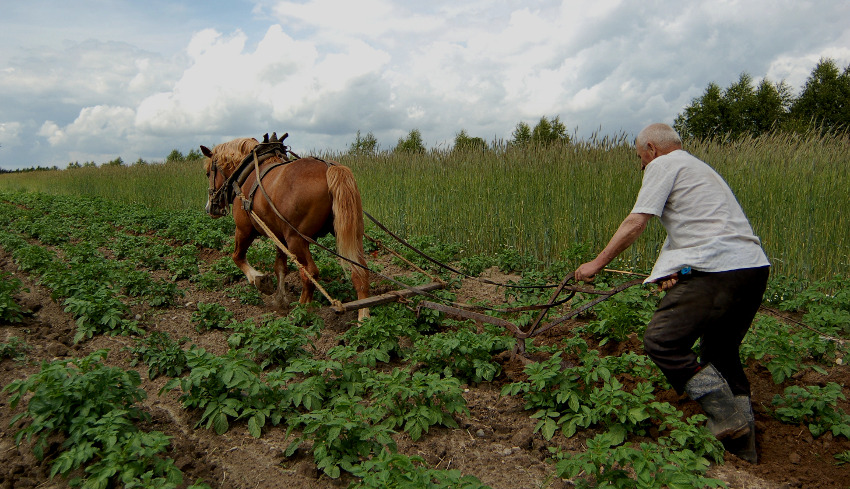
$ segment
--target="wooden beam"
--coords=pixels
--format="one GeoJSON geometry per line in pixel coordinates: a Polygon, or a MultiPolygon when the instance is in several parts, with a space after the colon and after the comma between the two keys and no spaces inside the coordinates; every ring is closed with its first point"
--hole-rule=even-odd
{"type": "Polygon", "coordinates": [[[428,292],[434,290],[443,288],[444,284],[437,282],[433,282],[428,284],[412,287],[409,289],[404,289],[362,299],[357,300],[332,307],[337,313],[341,313],[391,302],[394,302],[401,298],[405,298],[422,292],[428,292]]]}

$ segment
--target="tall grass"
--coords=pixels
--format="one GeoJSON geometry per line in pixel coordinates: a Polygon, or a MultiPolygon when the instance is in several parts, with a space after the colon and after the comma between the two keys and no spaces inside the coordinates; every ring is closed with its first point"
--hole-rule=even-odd
{"type": "MultiPolygon", "coordinates": [[[[367,156],[328,153],[320,156],[351,166],[357,178],[366,210],[402,236],[431,235],[442,241],[460,243],[467,254],[496,252],[509,247],[547,261],[557,260],[565,250],[577,243],[587,243],[595,252],[601,249],[631,209],[642,177],[633,147],[622,138],[616,141],[582,142],[567,147],[518,149],[505,147],[483,152],[434,151],[413,155],[389,153],[367,156]]],[[[730,143],[711,141],[688,142],[685,149],[708,162],[727,180],[741,203],[774,266],[774,273],[815,280],[850,273],[850,136],[835,136],[774,134],[730,143]]],[[[122,168],[112,167],[0,175],[0,189],[98,196],[170,209],[203,208],[207,184],[200,164],[172,163],[122,168]]],[[[646,270],[650,269],[666,234],[655,219],[646,234],[612,266],[646,270]]]]}
{"type": "Polygon", "coordinates": [[[0,175],[0,189],[16,191],[21,190],[66,195],[80,195],[105,198],[127,203],[177,210],[196,208],[203,210],[207,197],[207,182],[202,165],[202,160],[126,166],[115,166],[89,167],[67,170],[4,174],[0,175]]]}

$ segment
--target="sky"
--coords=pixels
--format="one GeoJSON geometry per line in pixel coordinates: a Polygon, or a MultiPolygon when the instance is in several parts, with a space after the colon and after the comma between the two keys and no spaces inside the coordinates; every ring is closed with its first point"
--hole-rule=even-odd
{"type": "Polygon", "coordinates": [[[427,148],[450,148],[460,130],[487,141],[508,140],[520,121],[533,126],[543,117],[559,117],[573,137],[633,135],[650,122],[672,122],[712,81],[725,88],[746,72],[756,80],[784,81],[797,93],[821,58],[832,58],[841,69],[850,64],[850,2],[843,0],[572,1],[450,0],[316,0],[294,1],[266,0],[32,0],[0,2],[0,169],[65,166],[70,162],[163,161],[174,148],[182,153],[242,137],[260,137],[267,132],[290,133],[287,142],[300,155],[347,150],[359,133],[375,135],[380,149],[391,149],[413,129],[418,129],[427,148]]]}

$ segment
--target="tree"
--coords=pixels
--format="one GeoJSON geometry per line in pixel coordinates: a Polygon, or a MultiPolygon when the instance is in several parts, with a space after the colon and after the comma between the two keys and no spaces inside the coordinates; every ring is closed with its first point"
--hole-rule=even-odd
{"type": "Polygon", "coordinates": [[[121,157],[117,157],[117,158],[108,162],[103,164],[103,166],[121,166],[125,165],[121,157]]]}
{"type": "Polygon", "coordinates": [[[813,122],[826,130],[850,128],[850,64],[840,73],[834,60],[827,58],[820,60],[805,83],[800,95],[793,104],[791,109],[792,117],[802,123],[813,122]]]}
{"type": "Polygon", "coordinates": [[[455,137],[453,149],[457,151],[480,151],[482,152],[487,149],[487,144],[481,137],[470,137],[465,130],[461,130],[455,137]]]}
{"type": "Polygon", "coordinates": [[[378,150],[378,142],[372,132],[367,133],[366,137],[362,137],[359,129],[356,134],[355,141],[350,144],[349,153],[355,155],[367,155],[376,154],[378,150]]]}
{"type": "Polygon", "coordinates": [[[566,127],[560,120],[558,115],[550,121],[547,117],[543,116],[538,122],[532,130],[526,122],[518,123],[512,135],[511,144],[521,146],[532,144],[547,146],[557,143],[570,143],[570,138],[566,133],[566,127]]]}
{"type": "Polygon", "coordinates": [[[185,159],[182,153],[178,149],[173,149],[166,158],[165,163],[179,163],[184,161],[185,159]]]}
{"type": "Polygon", "coordinates": [[[757,136],[778,127],[787,117],[791,100],[790,89],[784,81],[778,84],[773,84],[767,79],[763,79],[756,88],[753,83],[753,79],[748,73],[742,73],[738,80],[723,90],[714,82],[710,83],[701,97],[695,98],[675,120],[674,127],[682,137],[702,139],[721,137],[728,137],[735,139],[745,135],[757,136]]]}
{"type": "Polygon", "coordinates": [[[193,149],[189,151],[189,152],[185,157],[185,161],[190,162],[201,160],[205,157],[204,156],[200,151],[199,149],[193,149]]]}
{"type": "Polygon", "coordinates": [[[690,137],[699,139],[708,138],[722,132],[723,121],[722,112],[723,99],[720,87],[716,83],[711,82],[701,97],[693,99],[690,105],[685,108],[684,113],[677,116],[674,123],[674,127],[681,136],[686,138],[690,137]]]}
{"type": "Polygon", "coordinates": [[[521,121],[517,124],[515,129],[512,134],[512,138],[510,142],[513,145],[520,146],[524,146],[528,144],[531,140],[531,130],[530,126],[526,123],[521,121]]]}
{"type": "Polygon", "coordinates": [[[409,133],[406,139],[402,138],[399,138],[398,143],[394,150],[396,152],[420,153],[424,153],[425,149],[419,129],[412,129],[409,133]]]}
{"type": "Polygon", "coordinates": [[[540,120],[532,131],[531,137],[531,141],[545,146],[557,143],[569,143],[570,139],[566,132],[566,127],[560,120],[559,115],[550,121],[544,116],[540,120]]]}
{"type": "Polygon", "coordinates": [[[78,169],[82,167],[79,163],[80,162],[71,162],[67,165],[66,169],[72,170],[73,169],[78,169]]]}

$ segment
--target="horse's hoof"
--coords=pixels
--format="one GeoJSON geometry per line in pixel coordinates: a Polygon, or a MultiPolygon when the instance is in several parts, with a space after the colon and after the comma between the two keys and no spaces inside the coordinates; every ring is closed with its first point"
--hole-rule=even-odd
{"type": "Polygon", "coordinates": [[[370,313],[369,309],[365,308],[358,310],[358,323],[362,322],[364,319],[370,317],[370,313]]]}
{"type": "Polygon", "coordinates": [[[272,276],[268,275],[258,276],[255,280],[255,285],[260,292],[266,295],[270,295],[276,292],[276,288],[272,276]]]}

